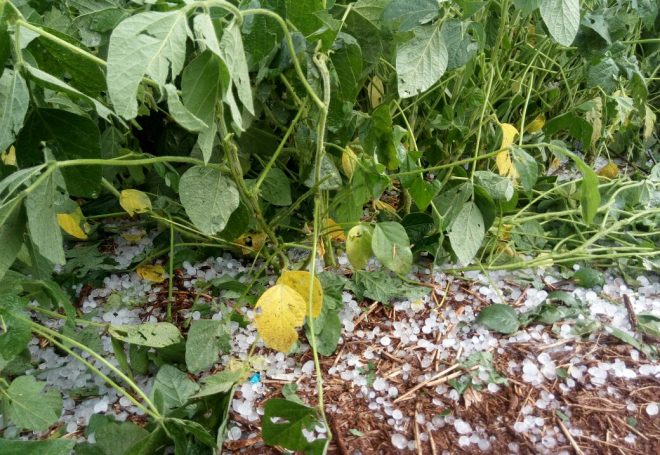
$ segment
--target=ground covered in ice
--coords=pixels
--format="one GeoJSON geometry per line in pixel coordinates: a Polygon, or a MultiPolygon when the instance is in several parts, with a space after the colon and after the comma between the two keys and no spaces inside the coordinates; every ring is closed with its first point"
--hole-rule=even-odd
{"type": "MultiPolygon", "coordinates": [[[[326,410],[334,436],[332,451],[340,454],[406,452],[424,454],[459,453],[658,453],[660,449],[660,367],[654,350],[658,339],[634,331],[639,313],[660,315],[660,278],[650,272],[624,280],[618,273],[605,273],[603,282],[588,289],[577,286],[570,271],[550,269],[519,272],[469,272],[454,276],[419,266],[407,278],[423,283],[405,297],[382,301],[352,292],[350,281],[340,293],[342,335],[334,355],[322,357],[326,410]],[[474,320],[485,307],[501,303],[509,304],[520,315],[521,327],[507,334],[491,330],[474,320]]],[[[230,362],[249,361],[254,373],[237,390],[232,402],[223,453],[281,453],[262,444],[259,425],[265,400],[275,396],[294,396],[311,405],[316,403],[314,366],[305,337],[290,356],[267,349],[257,340],[254,325],[231,322],[231,352],[219,358],[213,371],[223,370],[230,362]]],[[[36,368],[31,374],[62,391],[65,405],[59,423],[43,434],[18,434],[15,428],[5,426],[4,435],[35,439],[58,433],[66,437],[94,442],[95,435],[84,430],[94,414],[111,415],[120,421],[145,422],[142,412],[73,358],[34,338],[30,348],[36,368]]],[[[83,281],[76,286],[79,311],[92,323],[86,326],[88,344],[116,365],[110,338],[102,333],[102,324],[129,324],[164,320],[167,283],[150,283],[133,272],[108,276],[99,287],[91,288],[83,281]]],[[[253,312],[236,304],[236,287],[209,287],[209,282],[251,284],[259,265],[226,254],[193,264],[186,262],[176,271],[174,319],[183,332],[192,319],[219,319],[235,308],[250,322],[253,312]]],[[[111,252],[123,267],[149,247],[150,237],[131,242],[119,237],[111,252]]],[[[149,374],[136,376],[136,381],[146,392],[151,388],[157,367],[151,364],[149,374]]],[[[352,273],[344,256],[332,274],[350,278],[352,273]]],[[[54,328],[62,323],[35,312],[34,316],[54,328]]],[[[324,429],[318,428],[308,438],[322,436],[324,429]]]]}

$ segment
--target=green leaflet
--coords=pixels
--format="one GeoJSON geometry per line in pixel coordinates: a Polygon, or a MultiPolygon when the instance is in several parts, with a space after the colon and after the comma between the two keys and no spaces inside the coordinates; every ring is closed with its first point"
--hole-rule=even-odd
{"type": "Polygon", "coordinates": [[[385,9],[383,15],[383,20],[391,25],[397,30],[402,32],[411,30],[420,24],[428,23],[437,17],[439,13],[439,1],[435,0],[392,0],[385,9]]]}
{"type": "Polygon", "coordinates": [[[401,224],[394,222],[383,222],[376,225],[372,235],[372,250],[377,259],[385,266],[396,273],[403,274],[407,274],[410,270],[412,266],[412,253],[410,247],[410,242],[407,233],[401,224]]]}
{"type": "Polygon", "coordinates": [[[476,318],[476,322],[481,324],[491,330],[505,334],[510,334],[516,332],[520,325],[517,313],[512,307],[504,304],[492,304],[483,309],[476,318]]]}
{"type": "Polygon", "coordinates": [[[19,199],[0,208],[0,279],[2,279],[9,268],[13,263],[17,255],[23,244],[23,239],[26,225],[25,212],[22,205],[22,200],[19,199]]]}
{"type": "Polygon", "coordinates": [[[199,386],[189,378],[187,374],[168,364],[166,364],[161,367],[156,376],[151,394],[157,407],[163,412],[167,413],[186,404],[191,397],[199,390],[199,386]]]}
{"type": "Polygon", "coordinates": [[[260,196],[266,201],[274,205],[281,206],[287,206],[292,203],[291,188],[289,179],[281,169],[275,168],[271,168],[269,172],[263,181],[260,192],[260,196]]]}
{"type": "MultiPolygon", "coordinates": [[[[232,22],[224,31],[220,43],[220,53],[228,68],[232,82],[236,89],[238,97],[241,102],[249,113],[254,115],[254,108],[248,68],[240,30],[236,22],[232,22]]],[[[229,105],[232,112],[233,120],[242,126],[241,116],[238,113],[233,96],[232,90],[225,91],[225,100],[229,105]]]]}
{"type": "Polygon", "coordinates": [[[28,89],[26,84],[20,73],[7,68],[0,78],[0,152],[8,148],[14,141],[23,124],[24,119],[28,109],[29,99],[28,89]]]}
{"type": "Polygon", "coordinates": [[[541,16],[554,40],[565,46],[570,46],[576,37],[580,22],[580,0],[542,0],[540,7],[541,16]]]}
{"type": "Polygon", "coordinates": [[[158,348],[163,348],[180,342],[182,339],[180,332],[175,325],[165,322],[160,322],[156,323],[146,323],[135,325],[113,325],[108,330],[109,334],[114,338],[118,340],[137,345],[158,348]]]}
{"type": "Polygon", "coordinates": [[[230,84],[230,74],[225,63],[221,58],[210,51],[205,51],[189,63],[183,71],[181,79],[181,93],[183,104],[187,112],[204,123],[205,127],[199,128],[198,144],[201,148],[205,163],[210,160],[213,146],[217,131],[216,118],[216,104],[222,93],[228,91],[230,84]]]}
{"type": "Polygon", "coordinates": [[[413,38],[397,47],[396,64],[399,97],[406,98],[415,96],[427,90],[437,82],[444,73],[448,64],[448,51],[443,38],[440,27],[436,24],[415,28],[413,38]]]}
{"type": "Polygon", "coordinates": [[[45,383],[36,381],[35,377],[29,376],[18,376],[9,386],[6,391],[9,401],[9,406],[7,411],[7,415],[12,422],[18,427],[36,431],[44,431],[51,425],[57,421],[60,416],[62,408],[62,400],[58,391],[51,389],[44,392],[45,383]]]}
{"type": "Polygon", "coordinates": [[[195,226],[203,233],[207,235],[213,235],[223,231],[231,215],[239,207],[239,194],[233,181],[216,169],[198,166],[194,166],[186,171],[181,178],[179,188],[181,202],[187,214],[195,226]]]}
{"type": "MultiPolygon", "coordinates": [[[[194,132],[200,132],[210,127],[193,114],[184,106],[179,97],[175,86],[171,84],[165,84],[165,90],[167,94],[167,100],[169,112],[179,125],[188,130],[194,132]]],[[[204,158],[208,161],[206,158],[206,153],[204,158]]]]}
{"type": "MultiPolygon", "coordinates": [[[[18,163],[22,166],[36,164],[44,161],[43,141],[58,160],[87,159],[101,158],[100,141],[100,133],[96,123],[88,117],[58,109],[48,108],[38,108],[32,110],[18,138],[16,145],[18,163]]],[[[101,184],[102,168],[98,166],[80,166],[73,168],[62,168],[61,173],[64,178],[68,192],[73,196],[88,197],[97,197],[101,184]]]]}
{"type": "Polygon", "coordinates": [[[146,12],[137,14],[122,21],[114,30],[110,39],[107,64],[107,82],[109,95],[117,114],[126,119],[131,119],[137,116],[137,102],[136,98],[138,86],[145,75],[153,79],[162,87],[170,78],[175,79],[183,68],[186,51],[186,42],[188,34],[187,18],[184,11],[173,11],[171,12],[146,12]]]}
{"type": "Polygon", "coordinates": [[[0,452],[4,455],[41,455],[45,454],[52,455],[69,455],[76,444],[73,440],[60,439],[54,440],[55,439],[36,441],[12,440],[0,439],[0,452]]]}
{"type": "Polygon", "coordinates": [[[271,445],[280,445],[291,450],[302,451],[307,450],[310,444],[307,440],[302,432],[303,429],[309,429],[315,425],[318,421],[315,409],[288,400],[280,399],[269,399],[266,403],[262,420],[262,436],[265,443],[271,445]],[[273,421],[274,417],[280,419],[277,424],[273,421]]]}
{"type": "Polygon", "coordinates": [[[210,320],[198,320],[192,322],[188,334],[186,345],[185,359],[188,370],[192,373],[197,373],[208,368],[218,361],[221,352],[228,352],[231,347],[228,330],[222,321],[210,320]]]}
{"type": "Polygon", "coordinates": [[[465,266],[470,263],[478,251],[483,241],[485,235],[484,220],[482,214],[477,205],[473,202],[467,202],[463,206],[451,226],[448,234],[451,246],[458,259],[460,265],[465,266]]]}
{"type": "Polygon", "coordinates": [[[52,263],[61,265],[65,263],[62,234],[56,220],[56,212],[54,207],[56,190],[53,177],[49,176],[46,180],[27,196],[25,205],[27,210],[28,226],[32,243],[36,246],[40,254],[52,263]]]}

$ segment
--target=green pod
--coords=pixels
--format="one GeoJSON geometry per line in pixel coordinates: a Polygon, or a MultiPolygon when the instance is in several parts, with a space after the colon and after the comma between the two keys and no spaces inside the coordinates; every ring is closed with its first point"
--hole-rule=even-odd
{"type": "Polygon", "coordinates": [[[373,253],[371,244],[372,242],[372,235],[373,229],[370,225],[358,224],[349,230],[346,242],[346,251],[349,260],[354,269],[364,269],[373,253]]]}

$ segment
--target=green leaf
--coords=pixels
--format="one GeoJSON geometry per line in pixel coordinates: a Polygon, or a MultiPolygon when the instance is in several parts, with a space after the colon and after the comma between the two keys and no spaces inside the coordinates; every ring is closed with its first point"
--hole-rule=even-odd
{"type": "Polygon", "coordinates": [[[80,99],[92,104],[100,117],[109,122],[111,117],[117,115],[109,108],[95,98],[88,95],[82,92],[58,78],[31,65],[24,61],[24,67],[33,81],[42,86],[72,96],[73,98],[80,99]]]}
{"type": "Polygon", "coordinates": [[[395,30],[403,32],[413,29],[419,25],[428,23],[435,19],[439,13],[439,2],[436,0],[392,0],[385,9],[383,15],[383,20],[392,25],[395,30]]]}
{"type": "Polygon", "coordinates": [[[570,46],[573,42],[578,32],[580,21],[580,0],[542,0],[540,7],[541,16],[551,35],[557,42],[565,46],[570,46]]]}
{"type": "Polygon", "coordinates": [[[260,191],[260,196],[266,201],[274,205],[281,206],[288,206],[292,204],[291,189],[289,179],[281,169],[276,168],[272,168],[263,181],[260,191]]]}
{"type": "Polygon", "coordinates": [[[305,37],[311,43],[315,43],[321,39],[323,50],[330,48],[340,27],[341,22],[335,19],[326,11],[325,2],[321,0],[308,0],[304,1],[294,0],[286,0],[286,16],[305,37]]]}
{"type": "MultiPolygon", "coordinates": [[[[191,132],[199,132],[209,128],[209,126],[187,109],[183,104],[180,99],[175,86],[171,84],[165,84],[165,90],[167,94],[167,101],[169,113],[179,125],[191,132]]],[[[208,161],[208,160],[205,153],[205,160],[208,161]]]]}
{"type": "Polygon", "coordinates": [[[477,205],[473,202],[467,202],[461,209],[449,230],[448,234],[451,246],[458,259],[460,265],[464,266],[470,263],[478,251],[482,243],[485,236],[484,219],[477,205]]]}
{"type": "Polygon", "coordinates": [[[201,390],[190,398],[200,398],[227,392],[231,390],[233,386],[239,382],[244,373],[242,370],[225,370],[210,376],[204,377],[202,380],[201,390]]]}
{"type": "Polygon", "coordinates": [[[0,209],[0,279],[2,279],[9,268],[13,263],[20,250],[23,245],[23,240],[26,224],[26,218],[21,199],[18,199],[13,202],[6,205],[0,209]]]}
{"type": "Polygon", "coordinates": [[[483,309],[476,318],[476,322],[483,325],[493,331],[505,334],[510,334],[516,332],[519,327],[519,323],[518,316],[515,310],[509,306],[504,304],[493,304],[483,309]]]}
{"type": "Polygon", "coordinates": [[[428,295],[429,291],[427,287],[413,285],[405,282],[399,278],[391,276],[388,272],[380,271],[370,272],[358,271],[354,274],[355,279],[356,293],[360,295],[379,302],[388,303],[393,299],[398,298],[404,298],[413,299],[422,297],[428,295]]]}
{"type": "Polygon", "coordinates": [[[187,374],[170,365],[166,364],[161,367],[156,376],[151,394],[159,409],[166,414],[172,410],[184,406],[193,395],[199,390],[199,386],[189,378],[187,374]]]}
{"type": "Polygon", "coordinates": [[[186,345],[185,359],[188,370],[192,373],[197,373],[210,367],[218,361],[221,352],[228,352],[231,347],[228,330],[222,321],[210,320],[198,320],[192,322],[188,334],[186,345]]]}
{"type": "Polygon", "coordinates": [[[181,202],[188,216],[196,228],[206,235],[213,235],[223,231],[231,215],[239,207],[239,194],[233,181],[217,169],[198,166],[194,166],[186,171],[180,179],[179,188],[181,202]]]}
{"type": "Polygon", "coordinates": [[[9,399],[9,406],[7,411],[7,415],[12,422],[18,427],[35,431],[45,431],[54,423],[59,419],[62,409],[62,400],[58,391],[52,389],[44,393],[45,382],[37,382],[35,378],[31,376],[20,376],[14,379],[6,391],[7,398],[9,399]]]}
{"type": "Polygon", "coordinates": [[[433,232],[435,226],[433,218],[429,214],[417,212],[418,213],[411,213],[407,215],[402,219],[401,224],[404,228],[412,244],[418,243],[425,237],[433,232]]]}
{"type": "MultiPolygon", "coordinates": [[[[315,324],[315,329],[319,331],[316,335],[317,351],[324,356],[329,356],[333,354],[337,347],[341,333],[342,323],[336,311],[327,311],[321,319],[323,319],[322,326],[318,327],[319,323],[318,320],[315,324]]],[[[306,332],[309,340],[311,334],[308,325],[306,328],[306,332]]]]}
{"type": "Polygon", "coordinates": [[[5,69],[0,78],[0,152],[6,150],[14,141],[23,124],[28,109],[29,101],[29,94],[27,85],[19,72],[9,69],[5,69]]]}
{"type": "MultiPolygon", "coordinates": [[[[331,190],[339,188],[341,186],[342,182],[341,176],[333,160],[327,155],[323,155],[321,163],[319,188],[322,190],[331,190]]],[[[307,186],[311,188],[315,185],[315,180],[314,171],[313,167],[304,183],[307,186]]]]}
{"type": "Polygon", "coordinates": [[[552,119],[546,123],[543,129],[546,135],[550,136],[559,131],[564,130],[569,130],[570,135],[581,142],[583,148],[588,149],[591,145],[591,141],[593,130],[592,124],[572,113],[567,113],[552,119]]]}
{"type": "Polygon", "coordinates": [[[637,315],[637,327],[638,331],[657,337],[660,337],[660,317],[650,313],[641,313],[637,315]]]}
{"type": "MultiPolygon", "coordinates": [[[[369,120],[365,122],[360,132],[360,139],[363,146],[364,150],[368,155],[377,157],[379,162],[385,165],[388,169],[393,170],[397,168],[399,164],[393,132],[394,130],[389,104],[382,104],[373,111],[369,120]]],[[[352,179],[355,180],[359,175],[357,168],[352,179]]]]}
{"type": "MultiPolygon", "coordinates": [[[[64,110],[47,108],[37,108],[32,111],[19,135],[16,145],[18,162],[21,166],[37,164],[44,161],[43,142],[50,149],[57,160],[90,159],[101,158],[100,141],[100,133],[96,123],[87,117],[75,114],[64,110]]],[[[97,197],[100,189],[102,174],[102,168],[98,166],[77,166],[60,169],[69,193],[74,196],[85,197],[97,197]]]]}
{"type": "Polygon", "coordinates": [[[479,50],[479,46],[468,33],[469,22],[462,22],[455,20],[442,21],[441,34],[446,47],[448,51],[448,57],[447,70],[465,66],[479,50]]]}
{"type": "MultiPolygon", "coordinates": [[[[236,22],[232,21],[224,30],[220,43],[220,51],[222,58],[226,64],[239,99],[250,114],[255,115],[249,73],[242,39],[240,29],[236,22]]],[[[231,108],[234,103],[232,90],[225,91],[226,100],[231,108]]],[[[240,124],[241,120],[233,111],[233,120],[240,124]]]]}
{"type": "Polygon", "coordinates": [[[434,85],[445,72],[448,62],[448,52],[439,26],[434,25],[419,27],[415,29],[413,38],[397,46],[396,61],[398,91],[400,98],[408,98],[424,92],[434,85]]]}
{"type": "Polygon", "coordinates": [[[143,12],[123,20],[114,30],[110,39],[107,63],[107,78],[108,92],[116,112],[125,119],[131,119],[137,116],[138,108],[136,99],[138,87],[145,74],[163,87],[169,78],[173,79],[177,77],[183,68],[186,54],[186,42],[188,33],[187,18],[184,10],[169,12],[143,12]]]}
{"type": "MultiPolygon", "coordinates": [[[[93,61],[83,54],[55,42],[49,38],[40,36],[30,42],[26,49],[34,59],[37,66],[59,79],[66,79],[71,86],[91,97],[97,97],[106,90],[105,74],[103,66],[93,61]]],[[[85,51],[84,47],[75,39],[56,30],[46,29],[51,33],[66,42],[85,51]]]]}
{"type": "Polygon", "coordinates": [[[589,65],[586,82],[588,88],[601,87],[607,94],[614,92],[618,87],[619,68],[613,58],[607,57],[595,64],[589,65]]]}
{"type": "Polygon", "coordinates": [[[595,286],[602,285],[604,284],[604,279],[603,274],[596,270],[588,267],[583,267],[578,270],[573,276],[572,278],[578,286],[585,288],[591,288],[595,286]]]}
{"type": "Polygon", "coordinates": [[[4,455],[69,455],[73,449],[76,443],[74,440],[58,439],[43,440],[37,441],[15,440],[0,439],[0,452],[4,455]]]}
{"type": "Polygon", "coordinates": [[[174,425],[184,432],[184,433],[192,435],[196,440],[211,448],[216,448],[216,442],[207,429],[203,427],[200,423],[188,419],[170,418],[165,418],[165,425],[174,425]]]}
{"type": "Polygon", "coordinates": [[[443,229],[450,228],[459,213],[466,203],[473,195],[474,189],[471,183],[467,182],[451,188],[434,198],[434,202],[442,218],[441,222],[441,226],[443,229]]]}
{"type": "Polygon", "coordinates": [[[32,243],[36,246],[40,254],[52,263],[61,265],[65,263],[62,234],[56,220],[55,199],[56,190],[53,177],[49,176],[42,184],[37,187],[27,196],[25,205],[27,213],[28,222],[28,226],[32,243]]]}
{"type": "Polygon", "coordinates": [[[265,443],[269,445],[276,445],[284,447],[291,450],[300,451],[306,450],[310,444],[305,437],[302,431],[304,429],[311,429],[318,421],[316,410],[312,408],[287,400],[271,398],[266,403],[264,409],[264,414],[262,420],[262,436],[265,443]]]}
{"type": "Polygon", "coordinates": [[[538,178],[538,166],[536,160],[524,150],[514,147],[512,150],[513,163],[519,175],[521,185],[524,191],[528,192],[532,190],[538,178]]]}
{"type": "Polygon", "coordinates": [[[207,128],[201,129],[197,142],[201,150],[206,163],[210,160],[217,129],[215,120],[216,112],[216,104],[224,92],[229,89],[231,78],[229,71],[225,63],[221,58],[210,51],[205,51],[190,62],[182,72],[181,81],[181,95],[184,106],[190,113],[206,124],[207,128]]]}
{"type": "Polygon", "coordinates": [[[588,224],[592,223],[597,213],[601,200],[598,178],[597,174],[579,157],[573,153],[568,151],[562,146],[557,146],[551,149],[572,159],[583,176],[581,187],[581,210],[584,221],[588,224]]]}
{"type": "Polygon", "coordinates": [[[132,344],[156,348],[162,348],[179,343],[182,339],[181,335],[177,327],[170,323],[164,322],[146,323],[134,325],[111,325],[107,332],[114,338],[132,344]]]}
{"type": "Polygon", "coordinates": [[[403,274],[407,274],[410,270],[412,266],[412,255],[409,238],[403,226],[396,222],[381,222],[376,225],[372,237],[372,249],[377,259],[385,266],[396,273],[403,274]]]}
{"type": "Polygon", "coordinates": [[[513,197],[514,191],[513,185],[510,179],[505,177],[500,176],[490,171],[476,171],[475,176],[477,183],[484,188],[493,199],[508,201],[513,197]]]}
{"type": "Polygon", "coordinates": [[[131,422],[109,422],[97,428],[94,432],[96,441],[96,446],[106,455],[124,455],[132,446],[148,437],[149,432],[131,422]]]}

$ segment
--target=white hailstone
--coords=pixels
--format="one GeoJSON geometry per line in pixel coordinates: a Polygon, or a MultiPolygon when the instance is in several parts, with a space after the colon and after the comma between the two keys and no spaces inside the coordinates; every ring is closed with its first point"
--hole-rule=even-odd
{"type": "Polygon", "coordinates": [[[389,346],[391,343],[391,341],[389,337],[387,336],[383,336],[380,340],[380,344],[384,346],[389,346]]]}
{"type": "Polygon", "coordinates": [[[394,418],[396,420],[400,420],[404,417],[403,416],[402,412],[398,409],[394,409],[392,412],[392,418],[394,418]]]}
{"type": "Polygon", "coordinates": [[[74,421],[72,421],[67,424],[66,429],[67,433],[71,433],[76,432],[78,428],[78,424],[74,421]]]}
{"type": "Polygon", "coordinates": [[[480,450],[485,451],[489,450],[491,446],[490,442],[486,439],[480,439],[478,442],[478,446],[480,450]]]}
{"type": "Polygon", "coordinates": [[[98,414],[99,413],[103,413],[107,411],[108,407],[108,402],[104,400],[101,400],[95,404],[93,408],[94,413],[98,414]]]}
{"type": "Polygon", "coordinates": [[[403,449],[407,448],[408,442],[407,438],[403,435],[398,433],[394,433],[391,437],[391,442],[394,447],[398,449],[403,449]]]}
{"type": "Polygon", "coordinates": [[[629,433],[624,439],[624,440],[627,444],[634,445],[636,440],[636,436],[631,433],[629,433]]]}
{"type": "Polygon", "coordinates": [[[388,395],[393,398],[398,396],[399,393],[397,388],[393,386],[390,386],[388,390],[388,395]]]}
{"type": "Polygon", "coordinates": [[[388,382],[384,379],[379,377],[374,380],[373,385],[374,390],[379,391],[384,391],[388,386],[388,382]]]}
{"type": "Polygon", "coordinates": [[[461,419],[456,419],[454,423],[455,431],[456,429],[457,433],[462,434],[462,435],[472,433],[472,428],[470,424],[461,419]]]}
{"type": "Polygon", "coordinates": [[[235,426],[229,430],[228,435],[228,439],[233,440],[238,440],[240,439],[242,435],[242,431],[239,427],[235,426]]]}
{"type": "Polygon", "coordinates": [[[302,367],[301,371],[305,374],[311,375],[314,370],[314,361],[310,360],[311,361],[307,361],[302,367]]]}
{"type": "Polygon", "coordinates": [[[523,421],[519,421],[515,423],[513,427],[516,432],[521,433],[525,432],[528,428],[527,424],[523,421]]]}
{"type": "Polygon", "coordinates": [[[459,446],[464,447],[469,446],[470,444],[470,438],[466,436],[461,436],[459,439],[459,446]]]}
{"type": "Polygon", "coordinates": [[[494,383],[489,383],[487,387],[488,391],[492,393],[496,393],[500,391],[500,386],[494,383]]]}
{"type": "Polygon", "coordinates": [[[646,413],[650,416],[654,416],[658,414],[658,404],[656,403],[651,403],[647,405],[646,409],[646,413]]]}

